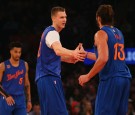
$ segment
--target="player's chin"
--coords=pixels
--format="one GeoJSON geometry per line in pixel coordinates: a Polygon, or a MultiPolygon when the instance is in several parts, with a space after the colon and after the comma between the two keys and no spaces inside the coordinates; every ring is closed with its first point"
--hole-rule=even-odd
{"type": "Polygon", "coordinates": [[[65,28],[65,24],[64,23],[61,27],[62,29],[65,28]]]}
{"type": "Polygon", "coordinates": [[[15,61],[19,61],[20,58],[15,58],[15,61]]]}

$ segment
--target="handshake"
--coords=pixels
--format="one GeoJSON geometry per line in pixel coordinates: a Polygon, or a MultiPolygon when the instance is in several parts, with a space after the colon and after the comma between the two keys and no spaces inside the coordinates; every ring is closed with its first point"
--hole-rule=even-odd
{"type": "Polygon", "coordinates": [[[80,44],[75,48],[77,49],[73,50],[73,55],[71,56],[73,56],[71,60],[73,64],[74,63],[75,63],[79,61],[85,61],[83,60],[87,57],[87,53],[89,53],[85,51],[82,45],[82,43],[78,43],[80,44]]]}

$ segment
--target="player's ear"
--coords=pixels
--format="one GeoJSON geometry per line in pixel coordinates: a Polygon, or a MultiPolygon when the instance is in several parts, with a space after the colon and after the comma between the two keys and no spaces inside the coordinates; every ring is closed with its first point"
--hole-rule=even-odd
{"type": "Polygon", "coordinates": [[[10,55],[12,52],[12,48],[10,51],[10,55]]]}
{"type": "Polygon", "coordinates": [[[52,21],[55,22],[55,16],[51,16],[52,21]]]}
{"type": "Polygon", "coordinates": [[[101,19],[98,15],[97,17],[97,21],[100,22],[101,22],[101,19]]]}

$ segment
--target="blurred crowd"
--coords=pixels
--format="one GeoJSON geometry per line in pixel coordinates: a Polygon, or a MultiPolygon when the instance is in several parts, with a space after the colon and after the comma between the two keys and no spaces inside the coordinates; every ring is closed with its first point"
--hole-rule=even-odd
{"type": "MultiPolygon", "coordinates": [[[[30,115],[38,115],[40,112],[40,108],[38,100],[38,96],[34,80],[35,76],[35,72],[36,58],[40,38],[41,34],[45,27],[49,26],[51,23],[50,15],[50,11],[53,6],[62,6],[66,8],[67,12],[67,24],[65,29],[60,33],[61,37],[61,41],[64,47],[71,49],[75,49],[79,42],[83,43],[84,48],[93,48],[93,38],[94,34],[98,29],[96,25],[95,17],[95,13],[97,9],[97,7],[101,4],[107,3],[112,5],[115,11],[115,24],[123,33],[125,37],[125,47],[135,47],[135,42],[133,42],[134,37],[135,23],[135,9],[135,5],[132,0],[128,1],[118,0],[110,1],[112,0],[82,0],[84,1],[79,0],[67,1],[60,0],[54,1],[56,0],[50,0],[46,2],[42,0],[37,1],[35,0],[15,0],[13,1],[11,0],[5,1],[1,1],[0,8],[0,37],[1,35],[0,42],[0,62],[5,60],[9,58],[9,54],[8,45],[11,41],[21,41],[23,44],[23,49],[22,58],[28,62],[30,67],[29,73],[29,77],[31,84],[32,101],[33,105],[33,109],[30,115]]],[[[67,106],[70,115],[94,115],[94,108],[95,100],[98,84],[98,75],[94,78],[87,84],[83,87],[79,86],[78,79],[79,75],[87,73],[91,69],[92,65],[86,65],[81,62],[74,64],[70,64],[62,63],[62,79],[65,92],[67,106]]],[[[135,69],[134,65],[128,65],[130,69],[133,76],[130,93],[128,111],[127,115],[134,115],[135,113],[135,69]]]]}

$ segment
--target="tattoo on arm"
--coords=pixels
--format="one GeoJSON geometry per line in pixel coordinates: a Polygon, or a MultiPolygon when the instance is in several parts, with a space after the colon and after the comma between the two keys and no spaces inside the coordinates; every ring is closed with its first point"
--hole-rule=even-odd
{"type": "Polygon", "coordinates": [[[9,96],[4,90],[2,87],[1,83],[0,86],[0,94],[6,98],[9,96]]]}
{"type": "Polygon", "coordinates": [[[30,84],[28,76],[28,65],[25,61],[26,72],[25,79],[25,93],[27,101],[28,102],[32,101],[31,100],[30,86],[30,84]]]}
{"type": "Polygon", "coordinates": [[[31,101],[30,89],[30,85],[25,85],[25,93],[27,102],[30,101],[31,101]]]}

